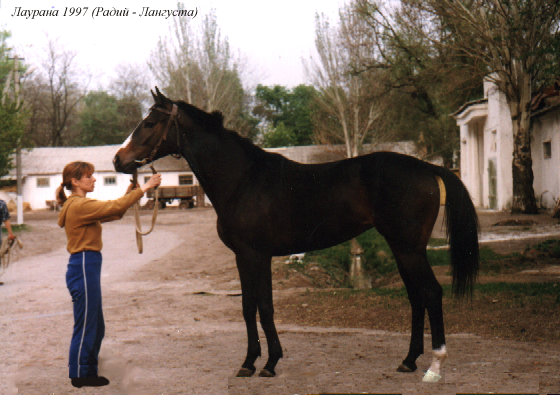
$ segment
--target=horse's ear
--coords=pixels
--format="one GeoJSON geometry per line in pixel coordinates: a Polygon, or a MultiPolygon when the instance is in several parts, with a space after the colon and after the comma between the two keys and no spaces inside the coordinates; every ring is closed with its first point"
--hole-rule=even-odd
{"type": "Polygon", "coordinates": [[[160,101],[161,102],[163,103],[168,100],[161,92],[156,85],[156,90],[157,96],[160,101]]]}
{"type": "MultiPolygon", "coordinates": [[[[158,100],[157,96],[154,94],[153,90],[150,90],[150,91],[155,103],[157,104],[158,100]]],[[[156,88],[157,90],[157,87],[156,88]]]]}
{"type": "Polygon", "coordinates": [[[172,101],[163,95],[156,85],[155,90],[156,88],[156,92],[155,96],[152,90],[152,95],[157,105],[161,106],[162,107],[166,107],[169,103],[169,105],[172,104],[172,101]]]}

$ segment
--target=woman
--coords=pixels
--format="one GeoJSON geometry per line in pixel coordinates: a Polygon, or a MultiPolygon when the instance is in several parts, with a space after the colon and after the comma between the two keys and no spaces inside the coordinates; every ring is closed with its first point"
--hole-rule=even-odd
{"type": "Polygon", "coordinates": [[[101,386],[109,384],[109,380],[97,374],[99,352],[104,334],[104,325],[100,282],[101,266],[102,230],[101,223],[121,219],[127,209],[140,199],[147,190],[160,185],[161,175],[155,174],[142,187],[132,190],[132,184],[124,197],[111,201],[98,201],[85,196],[95,188],[94,166],[86,162],[72,162],[65,166],[63,173],[63,181],[57,191],[57,202],[63,206],[59,215],[58,225],[65,228],[70,256],[66,278],[68,288],[72,297],[75,321],[69,356],[69,376],[74,387],[93,386],[101,386]],[[64,192],[64,187],[73,193],[67,198],[64,192]]]}

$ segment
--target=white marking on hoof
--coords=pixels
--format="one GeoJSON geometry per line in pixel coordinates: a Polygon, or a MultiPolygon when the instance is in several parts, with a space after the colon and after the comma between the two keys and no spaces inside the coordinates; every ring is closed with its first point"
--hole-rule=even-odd
{"type": "Polygon", "coordinates": [[[432,383],[438,382],[441,380],[442,376],[430,370],[428,370],[424,377],[422,381],[425,382],[434,382],[432,383]]]}
{"type": "Polygon", "coordinates": [[[431,372],[441,378],[440,374],[443,361],[447,358],[447,354],[446,347],[445,345],[442,345],[440,349],[436,350],[433,350],[433,360],[428,372],[431,372]]]}

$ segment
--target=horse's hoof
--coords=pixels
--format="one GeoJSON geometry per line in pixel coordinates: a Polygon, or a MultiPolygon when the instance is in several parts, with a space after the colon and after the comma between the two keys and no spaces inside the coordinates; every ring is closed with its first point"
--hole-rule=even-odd
{"type": "Polygon", "coordinates": [[[442,376],[430,370],[428,370],[424,376],[422,381],[425,382],[430,382],[435,383],[440,381],[442,377],[442,376]]]}
{"type": "Polygon", "coordinates": [[[256,369],[250,369],[242,367],[238,372],[236,376],[237,377],[250,377],[254,374],[256,369]]]}
{"type": "Polygon", "coordinates": [[[411,373],[417,370],[417,368],[416,366],[410,367],[406,365],[403,363],[401,363],[397,369],[398,372],[411,373]]]}
{"type": "Polygon", "coordinates": [[[263,368],[260,373],[259,376],[260,377],[275,377],[275,373],[273,370],[272,372],[267,369],[263,368]]]}

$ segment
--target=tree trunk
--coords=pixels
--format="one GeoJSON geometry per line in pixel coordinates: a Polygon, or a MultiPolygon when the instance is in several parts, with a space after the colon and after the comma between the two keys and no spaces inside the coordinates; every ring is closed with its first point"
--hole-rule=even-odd
{"type": "MultiPolygon", "coordinates": [[[[522,99],[516,103],[510,103],[514,141],[513,160],[512,165],[513,191],[512,214],[537,214],[538,212],[533,186],[534,176],[532,166],[530,123],[530,100],[521,95],[522,99]]],[[[530,89],[528,89],[528,96],[530,99],[530,89]]]]}
{"type": "Polygon", "coordinates": [[[369,287],[368,280],[364,274],[363,268],[363,264],[362,260],[364,250],[363,249],[358,242],[356,238],[351,240],[351,263],[349,277],[351,285],[355,289],[368,289],[369,287]]]}
{"type": "Polygon", "coordinates": [[[524,129],[519,129],[515,138],[512,168],[513,182],[513,191],[512,214],[537,214],[538,212],[533,186],[534,177],[532,167],[532,161],[530,145],[530,134],[528,130],[524,129]]]}

